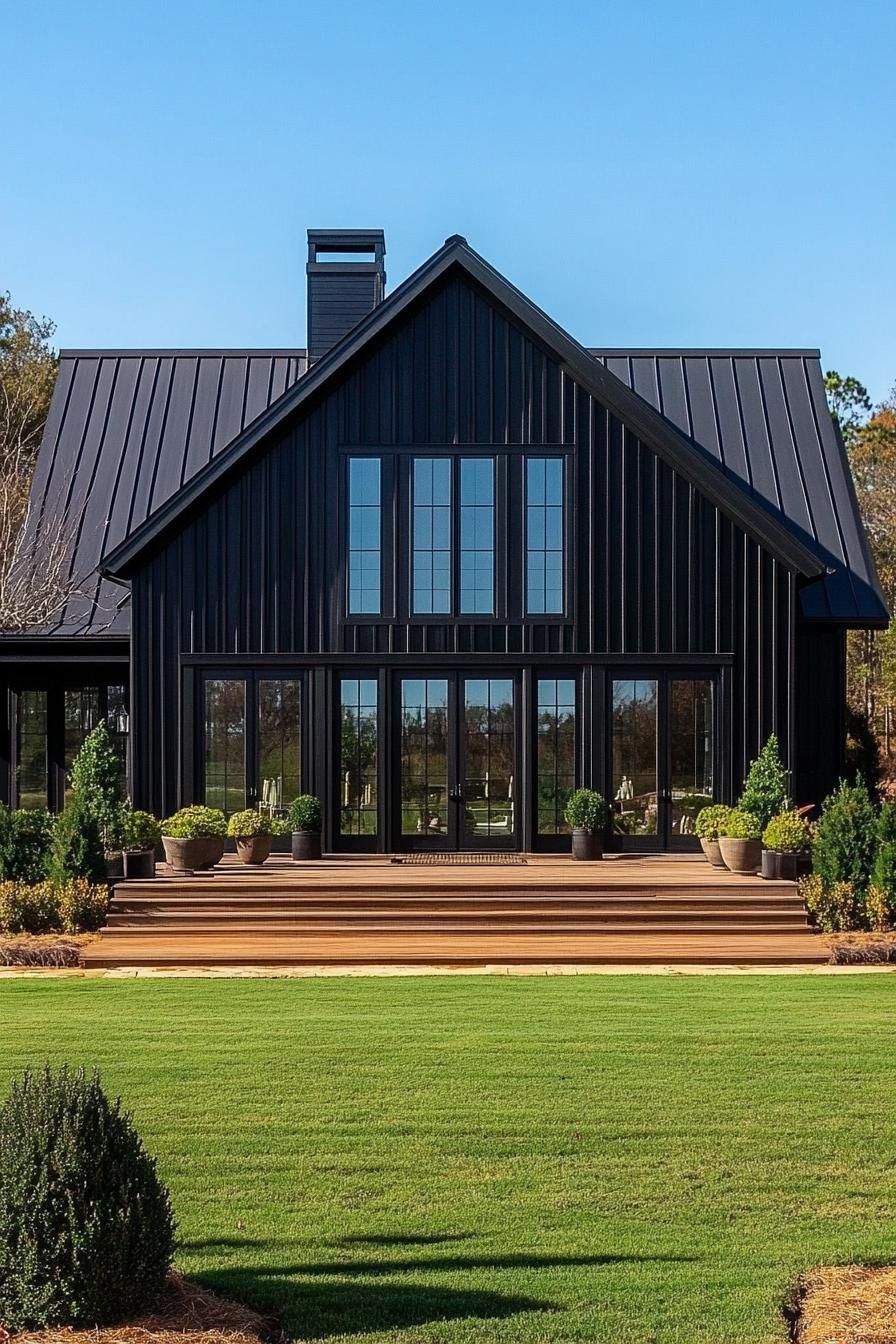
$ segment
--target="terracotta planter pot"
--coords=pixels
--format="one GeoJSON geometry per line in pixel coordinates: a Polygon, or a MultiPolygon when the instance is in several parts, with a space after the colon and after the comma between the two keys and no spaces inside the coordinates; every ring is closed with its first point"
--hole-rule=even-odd
{"type": "Polygon", "coordinates": [[[710,864],[715,867],[722,868],[726,866],[722,857],[718,839],[701,839],[700,843],[704,854],[710,864]]]}
{"type": "Polygon", "coordinates": [[[760,865],[762,853],[762,845],[761,840],[750,840],[725,837],[720,837],[719,842],[720,851],[726,867],[733,872],[744,874],[752,874],[756,872],[760,865]]]}
{"type": "Polygon", "coordinates": [[[292,833],[292,857],[294,861],[307,861],[320,860],[322,856],[321,841],[320,833],[296,831],[292,833]]]}
{"type": "Polygon", "coordinates": [[[163,836],[162,840],[167,863],[175,872],[185,873],[210,869],[223,858],[225,842],[223,837],[199,837],[187,839],[163,836]]]}
{"type": "Polygon", "coordinates": [[[235,842],[238,856],[245,865],[262,865],[270,855],[273,837],[268,834],[244,838],[236,838],[235,842]]]}
{"type": "Polygon", "coordinates": [[[572,855],[575,860],[584,861],[594,861],[601,860],[603,856],[603,845],[601,836],[585,829],[574,828],[572,832],[572,855]]]}
{"type": "Polygon", "coordinates": [[[153,850],[125,850],[123,854],[124,876],[126,880],[140,880],[155,879],[155,854],[153,850]]]}

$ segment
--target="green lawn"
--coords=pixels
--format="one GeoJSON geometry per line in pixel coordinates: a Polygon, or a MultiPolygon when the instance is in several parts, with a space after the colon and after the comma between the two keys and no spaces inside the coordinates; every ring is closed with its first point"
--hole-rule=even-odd
{"type": "Polygon", "coordinates": [[[590,1341],[686,1344],[785,1340],[780,1304],[801,1268],[816,1262],[896,1260],[896,980],[886,975],[843,977],[641,977],[334,979],[313,981],[19,980],[0,983],[0,1085],[25,1064],[64,1060],[99,1066],[108,1087],[123,1095],[172,1188],[180,1223],[179,1265],[224,1291],[279,1311],[293,1339],[371,1341],[590,1341]]]}

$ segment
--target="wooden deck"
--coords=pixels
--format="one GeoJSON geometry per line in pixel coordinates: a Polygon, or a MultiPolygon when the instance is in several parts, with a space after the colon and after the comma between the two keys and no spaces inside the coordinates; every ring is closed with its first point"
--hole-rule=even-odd
{"type": "Polygon", "coordinates": [[[300,865],[274,855],[262,869],[247,869],[230,856],[209,875],[118,884],[101,938],[83,952],[87,967],[161,966],[407,965],[694,964],[783,965],[826,961],[828,952],[808,928],[805,910],[793,884],[738,876],[711,868],[700,856],[635,857],[628,854],[588,865],[557,857],[529,856],[525,866],[397,865],[383,858],[341,858],[300,865]]]}

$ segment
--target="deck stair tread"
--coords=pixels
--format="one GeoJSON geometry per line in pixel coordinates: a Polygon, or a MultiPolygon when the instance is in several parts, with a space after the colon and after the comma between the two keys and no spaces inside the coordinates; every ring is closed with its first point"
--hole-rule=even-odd
{"type": "Polygon", "coordinates": [[[372,942],[369,938],[310,936],[301,938],[206,935],[196,939],[144,936],[128,941],[102,938],[83,952],[85,966],[166,965],[219,965],[418,964],[425,965],[544,964],[667,964],[788,964],[826,961],[828,952],[807,932],[800,935],[747,936],[689,935],[671,942],[667,934],[615,935],[611,938],[540,934],[532,935],[475,936],[468,938],[432,933],[423,941],[395,935],[372,942]]]}
{"type": "Polygon", "coordinates": [[[509,868],[416,868],[375,860],[296,865],[280,858],[263,869],[248,870],[228,859],[211,875],[123,883],[116,886],[107,926],[82,955],[85,966],[317,965],[413,965],[702,963],[771,965],[824,961],[828,954],[807,925],[805,906],[793,884],[717,872],[700,859],[639,859],[584,865],[533,856],[529,865],[509,868]]]}

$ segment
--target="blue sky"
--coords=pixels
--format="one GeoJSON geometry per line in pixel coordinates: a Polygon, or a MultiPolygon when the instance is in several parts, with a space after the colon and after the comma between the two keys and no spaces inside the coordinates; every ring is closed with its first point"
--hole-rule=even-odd
{"type": "Polygon", "coordinates": [[[18,4],[0,0],[6,135],[0,160],[0,283],[19,303],[55,317],[61,346],[295,345],[304,343],[304,230],[308,227],[384,227],[390,285],[398,282],[452,233],[458,232],[582,341],[598,345],[820,345],[825,365],[853,372],[880,398],[896,380],[896,79],[896,7],[887,2],[666,3],[540,2],[310,4],[181,0],[18,4]]]}

